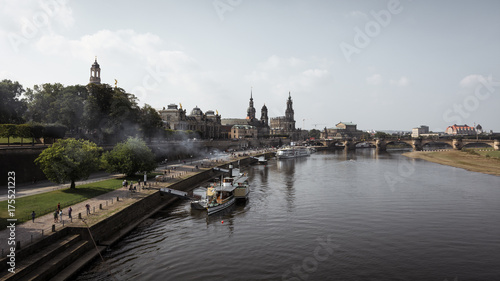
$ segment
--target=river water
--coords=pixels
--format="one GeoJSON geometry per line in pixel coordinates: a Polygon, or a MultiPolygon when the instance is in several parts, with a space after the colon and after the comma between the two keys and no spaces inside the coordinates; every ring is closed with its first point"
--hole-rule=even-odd
{"type": "Polygon", "coordinates": [[[252,166],[245,169],[250,178],[251,192],[248,201],[209,217],[199,211],[190,211],[189,202],[181,202],[158,213],[151,224],[140,226],[105,254],[105,262],[97,262],[79,276],[78,280],[404,280],[500,280],[500,178],[405,157],[398,151],[377,153],[372,149],[359,149],[355,152],[319,152],[305,159],[271,160],[267,166],[252,166]]]}

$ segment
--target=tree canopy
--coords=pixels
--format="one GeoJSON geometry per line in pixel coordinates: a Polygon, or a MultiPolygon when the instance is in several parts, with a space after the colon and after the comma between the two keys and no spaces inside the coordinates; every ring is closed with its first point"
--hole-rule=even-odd
{"type": "Polygon", "coordinates": [[[72,139],[61,140],[57,142],[50,147],[44,150],[35,161],[35,162],[41,169],[49,180],[56,183],[63,183],[67,181],[71,181],[71,188],[75,188],[75,180],[87,179],[91,173],[98,170],[100,162],[99,159],[99,155],[102,149],[98,147],[95,143],[88,141],[72,139]]]}
{"type": "Polygon", "coordinates": [[[21,96],[25,91],[22,85],[17,82],[13,82],[10,80],[2,80],[0,83],[0,124],[19,124],[24,123],[23,114],[26,110],[26,100],[21,96]]]}
{"type": "Polygon", "coordinates": [[[132,176],[139,172],[151,172],[156,168],[157,164],[155,160],[155,156],[143,140],[130,137],[125,141],[117,144],[112,150],[105,153],[102,158],[104,168],[109,172],[117,172],[126,174],[128,176],[132,176]]]}

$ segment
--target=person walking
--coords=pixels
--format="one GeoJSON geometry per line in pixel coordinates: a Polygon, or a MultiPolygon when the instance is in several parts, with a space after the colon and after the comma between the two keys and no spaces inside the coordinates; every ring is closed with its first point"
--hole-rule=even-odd
{"type": "Polygon", "coordinates": [[[57,211],[60,211],[61,210],[60,205],[60,203],[58,203],[57,207],[57,211]]]}
{"type": "Polygon", "coordinates": [[[58,221],[58,210],[55,210],[54,215],[54,223],[57,223],[58,221]]]}
{"type": "Polygon", "coordinates": [[[68,211],[68,215],[70,219],[71,223],[72,221],[72,207],[69,207],[68,211]]]}
{"type": "Polygon", "coordinates": [[[90,205],[88,204],[85,205],[87,211],[87,215],[91,214],[90,213],[90,205]]]}
{"type": "Polygon", "coordinates": [[[35,215],[35,211],[32,211],[31,215],[33,223],[34,223],[36,214],[35,215]]]}

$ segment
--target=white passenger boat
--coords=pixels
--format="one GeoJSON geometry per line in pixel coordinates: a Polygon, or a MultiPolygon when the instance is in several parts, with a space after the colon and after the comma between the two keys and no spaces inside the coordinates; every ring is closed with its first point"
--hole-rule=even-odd
{"type": "Polygon", "coordinates": [[[196,189],[193,194],[201,199],[191,201],[191,205],[192,209],[207,210],[208,215],[218,212],[234,204],[237,199],[247,199],[248,195],[250,191],[247,176],[239,173],[239,170],[235,169],[233,173],[235,172],[239,175],[235,177],[224,177],[221,182],[215,183],[205,189],[201,188],[196,189]]]}
{"type": "Polygon", "coordinates": [[[280,149],[276,152],[276,155],[277,159],[283,159],[294,158],[310,156],[311,152],[310,151],[307,147],[301,146],[290,146],[292,147],[288,147],[280,149]]]}

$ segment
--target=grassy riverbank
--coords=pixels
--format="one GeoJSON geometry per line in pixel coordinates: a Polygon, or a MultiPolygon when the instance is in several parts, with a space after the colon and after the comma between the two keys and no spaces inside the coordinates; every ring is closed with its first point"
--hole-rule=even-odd
{"type": "MultiPolygon", "coordinates": [[[[59,202],[61,206],[64,209],[69,206],[117,189],[121,187],[123,179],[110,179],[78,186],[74,189],[67,188],[39,194],[17,198],[15,200],[15,217],[18,223],[22,223],[31,219],[31,212],[34,210],[38,217],[55,211],[59,202]]],[[[0,201],[0,230],[5,229],[7,225],[6,219],[9,218],[8,209],[8,201],[0,201]]]]}
{"type": "Polygon", "coordinates": [[[464,169],[471,171],[500,176],[500,151],[494,151],[482,152],[470,151],[468,152],[464,151],[448,150],[450,151],[413,152],[405,153],[402,155],[412,158],[416,158],[444,165],[446,165],[464,169]]]}

